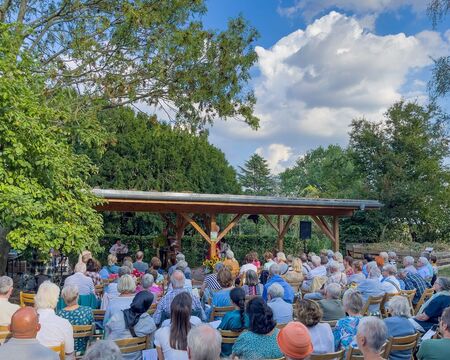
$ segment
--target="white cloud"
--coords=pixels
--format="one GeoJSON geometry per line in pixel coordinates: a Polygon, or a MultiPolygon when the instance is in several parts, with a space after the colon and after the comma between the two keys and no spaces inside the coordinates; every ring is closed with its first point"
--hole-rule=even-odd
{"type": "Polygon", "coordinates": [[[281,144],[276,144],[274,143],[265,148],[261,147],[257,148],[255,152],[267,160],[270,169],[273,174],[278,174],[284,170],[293,160],[293,155],[292,148],[281,144]]]}
{"type": "Polygon", "coordinates": [[[290,17],[300,14],[307,19],[310,19],[319,14],[331,9],[336,8],[340,10],[354,12],[356,15],[377,14],[387,11],[397,10],[403,7],[409,6],[417,13],[423,12],[427,6],[427,1],[423,0],[295,0],[292,6],[283,6],[283,1],[278,8],[278,13],[283,16],[290,17]]]}
{"type": "Polygon", "coordinates": [[[216,123],[211,132],[218,140],[217,145],[249,152],[250,145],[271,156],[272,167],[277,170],[288,154],[301,154],[320,145],[347,144],[350,120],[363,116],[370,120],[380,120],[388,107],[402,98],[423,100],[426,95],[422,81],[414,82],[432,62],[431,57],[450,50],[448,40],[434,32],[426,31],[413,36],[407,36],[402,33],[394,35],[378,36],[364,29],[358,20],[332,11],[302,30],[296,31],[281,39],[271,49],[257,47],[259,75],[254,81],[254,88],[257,98],[256,113],[261,119],[261,128],[256,132],[239,122],[216,123]]]}

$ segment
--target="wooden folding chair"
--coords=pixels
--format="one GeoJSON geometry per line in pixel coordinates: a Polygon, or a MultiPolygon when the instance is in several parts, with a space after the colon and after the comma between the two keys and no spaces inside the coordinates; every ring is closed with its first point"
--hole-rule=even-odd
{"type": "MultiPolygon", "coordinates": [[[[95,326],[95,324],[91,324],[89,325],[72,325],[73,331],[73,337],[74,339],[87,338],[87,346],[94,334],[95,326]]],[[[75,355],[76,360],[77,359],[81,359],[86,349],[79,354],[81,355],[75,355]]]]}
{"type": "Polygon", "coordinates": [[[222,318],[224,317],[226,313],[233,311],[236,308],[233,306],[226,306],[224,307],[214,307],[211,313],[210,320],[210,321],[214,321],[217,318],[222,318]]]}
{"type": "Polygon", "coordinates": [[[20,306],[22,307],[29,306],[34,307],[35,301],[35,293],[26,293],[21,291],[20,294],[20,306]]]}
{"type": "Polygon", "coordinates": [[[102,328],[98,327],[97,328],[97,323],[102,324],[105,316],[105,310],[95,309],[96,310],[92,310],[94,321],[95,321],[94,332],[92,336],[94,338],[101,339],[103,338],[103,334],[104,332],[102,328]]]}
{"type": "Polygon", "coordinates": [[[427,300],[433,296],[434,292],[435,291],[431,288],[429,289],[427,289],[423,292],[421,297],[419,301],[416,305],[414,309],[414,314],[417,315],[421,307],[427,300]]]}
{"type": "Polygon", "coordinates": [[[1,325],[0,328],[0,344],[2,344],[11,338],[12,335],[9,330],[7,325],[1,325]]]}
{"type": "MultiPolygon", "coordinates": [[[[364,356],[361,351],[360,349],[354,348],[350,346],[348,349],[347,353],[346,360],[364,360],[364,356]]],[[[389,342],[387,341],[381,348],[379,352],[382,358],[386,359],[386,353],[389,348],[389,342]]]]}
{"type": "Polygon", "coordinates": [[[365,304],[361,313],[364,316],[369,316],[370,314],[370,313],[369,309],[371,305],[378,305],[380,306],[384,298],[384,295],[379,295],[381,296],[369,296],[369,297],[365,304]]]}
{"type": "Polygon", "coordinates": [[[400,293],[386,293],[384,296],[382,301],[380,305],[380,311],[383,318],[385,318],[389,316],[389,312],[386,306],[393,297],[396,296],[400,295],[400,293]]]}
{"type": "Polygon", "coordinates": [[[410,351],[410,358],[412,358],[418,344],[419,339],[421,335],[417,332],[416,334],[400,337],[390,337],[385,354],[385,358],[389,358],[389,356],[392,352],[403,351],[410,351]]]}
{"type": "Polygon", "coordinates": [[[345,350],[343,349],[341,350],[336,352],[323,354],[311,354],[309,358],[311,360],[340,360],[344,359],[345,350]]]}
{"type": "Polygon", "coordinates": [[[414,316],[414,311],[413,300],[415,296],[417,290],[415,289],[411,289],[413,290],[402,290],[400,294],[403,296],[407,297],[408,301],[410,305],[411,312],[411,316],[414,316]]]}
{"type": "Polygon", "coordinates": [[[95,293],[98,298],[101,298],[103,296],[104,292],[104,285],[102,284],[98,284],[100,285],[95,285],[95,293]]]}
{"type": "Polygon", "coordinates": [[[276,324],[276,328],[278,328],[280,330],[284,328],[287,324],[288,323],[279,323],[281,324],[276,324]]]}
{"type": "Polygon", "coordinates": [[[225,344],[234,344],[236,340],[239,336],[242,333],[240,332],[236,332],[228,330],[220,330],[220,331],[222,338],[222,343],[225,344]]]}
{"type": "Polygon", "coordinates": [[[60,360],[64,360],[65,358],[65,347],[64,343],[59,344],[61,345],[54,346],[50,346],[47,348],[49,348],[55,352],[59,354],[59,356],[60,360]]]}
{"type": "Polygon", "coordinates": [[[146,336],[144,337],[140,337],[130,338],[126,339],[114,340],[115,342],[118,346],[122,354],[125,354],[139,351],[146,350],[149,346],[149,338],[150,337],[146,336]]]}

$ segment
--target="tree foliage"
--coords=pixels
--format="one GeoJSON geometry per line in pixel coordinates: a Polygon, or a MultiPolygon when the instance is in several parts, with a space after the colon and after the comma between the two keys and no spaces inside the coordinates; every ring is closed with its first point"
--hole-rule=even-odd
{"type": "Polygon", "coordinates": [[[78,251],[86,247],[96,249],[97,239],[102,233],[102,218],[93,208],[99,200],[91,194],[87,181],[94,169],[86,155],[75,155],[71,143],[73,134],[61,124],[70,123],[73,115],[70,111],[70,107],[65,108],[61,97],[48,98],[45,92],[45,78],[37,75],[36,70],[39,65],[30,58],[27,53],[20,50],[21,40],[13,28],[0,24],[0,204],[0,227],[5,229],[7,243],[3,238],[1,250],[3,256],[8,253],[9,245],[22,250],[27,247],[47,251],[51,248],[62,249],[66,252],[78,251]],[[57,107],[51,106],[58,98],[62,101],[57,107]]]}
{"type": "Polygon", "coordinates": [[[245,163],[244,167],[239,167],[240,171],[238,175],[239,181],[245,193],[253,195],[273,195],[275,190],[275,184],[270,172],[267,162],[263,157],[255,153],[245,163]]]}
{"type": "Polygon", "coordinates": [[[11,23],[21,40],[21,47],[30,51],[39,61],[41,65],[36,71],[49,73],[48,85],[53,89],[72,87],[84,95],[91,105],[101,99],[103,107],[113,107],[131,103],[143,102],[151,106],[161,106],[169,113],[176,112],[174,120],[184,127],[196,129],[219,118],[238,117],[256,129],[259,120],[253,115],[255,99],[252,91],[247,88],[246,84],[250,77],[249,71],[257,57],[252,45],[257,35],[256,31],[241,17],[230,19],[227,30],[219,32],[204,29],[200,19],[206,8],[203,0],[181,0],[171,1],[149,0],[136,1],[128,0],[1,0],[0,5],[0,23],[11,23]]]}

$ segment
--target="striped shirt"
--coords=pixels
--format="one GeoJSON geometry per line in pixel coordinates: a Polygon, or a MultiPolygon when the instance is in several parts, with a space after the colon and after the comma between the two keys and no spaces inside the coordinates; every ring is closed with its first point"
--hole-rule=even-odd
{"type": "Polygon", "coordinates": [[[213,291],[221,290],[222,288],[218,282],[217,277],[217,273],[213,273],[206,276],[204,280],[204,284],[206,285],[206,288],[208,288],[213,291]]]}

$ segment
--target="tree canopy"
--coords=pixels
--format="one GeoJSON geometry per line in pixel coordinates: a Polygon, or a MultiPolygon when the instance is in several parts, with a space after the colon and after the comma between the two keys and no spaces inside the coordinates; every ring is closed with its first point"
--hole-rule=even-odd
{"type": "Polygon", "coordinates": [[[260,155],[255,153],[245,163],[244,167],[239,167],[240,171],[238,175],[239,181],[245,193],[253,195],[273,195],[275,190],[275,183],[272,177],[266,160],[260,155]]]}

